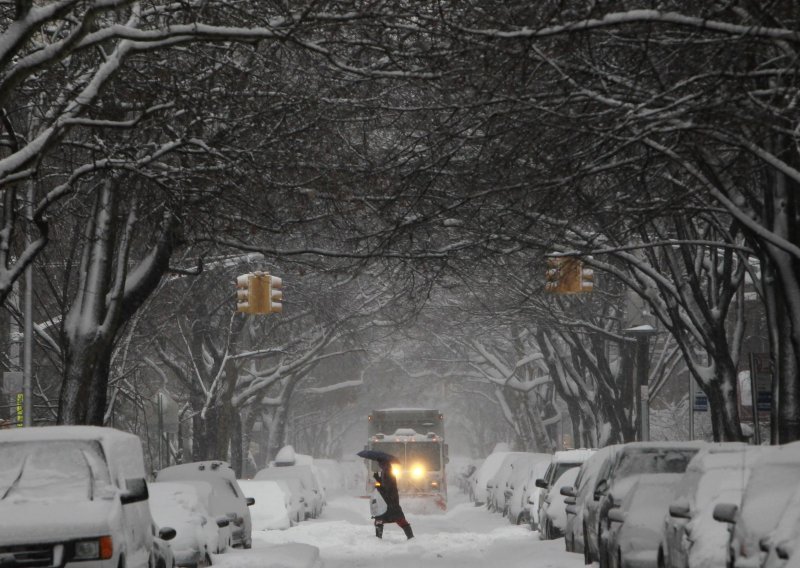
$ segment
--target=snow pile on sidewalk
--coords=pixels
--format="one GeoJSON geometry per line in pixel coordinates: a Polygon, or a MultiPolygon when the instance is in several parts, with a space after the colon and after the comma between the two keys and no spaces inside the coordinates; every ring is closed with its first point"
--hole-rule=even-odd
{"type": "Polygon", "coordinates": [[[225,554],[213,555],[212,559],[214,567],[221,568],[322,568],[323,564],[320,558],[320,552],[317,547],[306,544],[294,543],[275,545],[268,545],[254,541],[252,550],[229,549],[225,554]]]}

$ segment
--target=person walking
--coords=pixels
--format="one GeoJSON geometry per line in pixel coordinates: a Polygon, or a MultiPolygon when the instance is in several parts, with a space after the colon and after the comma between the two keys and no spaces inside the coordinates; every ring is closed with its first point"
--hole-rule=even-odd
{"type": "Polygon", "coordinates": [[[408,539],[414,538],[413,532],[409,523],[406,519],[399,502],[399,495],[396,477],[392,471],[390,461],[379,461],[380,472],[374,473],[375,487],[385,502],[387,507],[386,512],[374,517],[375,521],[375,533],[377,538],[382,538],[385,523],[396,523],[404,532],[408,539]]]}

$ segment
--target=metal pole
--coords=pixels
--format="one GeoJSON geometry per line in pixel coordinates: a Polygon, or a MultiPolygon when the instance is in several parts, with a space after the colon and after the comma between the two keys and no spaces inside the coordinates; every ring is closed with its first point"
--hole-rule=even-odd
{"type": "Polygon", "coordinates": [[[160,391],[158,394],[158,456],[159,470],[163,469],[163,425],[162,394],[160,391]]]}
{"type": "MultiPolygon", "coordinates": [[[[32,362],[33,332],[33,316],[32,312],[33,296],[33,271],[32,264],[28,264],[25,270],[24,314],[23,373],[23,427],[31,427],[33,423],[32,416],[32,362]]],[[[27,186],[26,211],[29,221],[32,221],[33,211],[33,183],[29,182],[27,186]]],[[[30,246],[32,242],[30,226],[26,231],[26,246],[30,246]]]]}
{"type": "Polygon", "coordinates": [[[640,403],[640,439],[643,441],[649,441],[649,387],[648,381],[649,367],[649,339],[647,335],[641,335],[637,337],[637,370],[640,393],[639,399],[640,403]]]}
{"type": "Polygon", "coordinates": [[[691,373],[687,373],[689,382],[689,440],[695,440],[695,429],[694,410],[696,393],[695,392],[695,382],[693,377],[691,373]]]}
{"type": "Polygon", "coordinates": [[[761,445],[761,437],[758,405],[757,392],[757,376],[754,352],[749,352],[749,359],[751,395],[753,419],[754,439],[754,445],[761,445]]]}

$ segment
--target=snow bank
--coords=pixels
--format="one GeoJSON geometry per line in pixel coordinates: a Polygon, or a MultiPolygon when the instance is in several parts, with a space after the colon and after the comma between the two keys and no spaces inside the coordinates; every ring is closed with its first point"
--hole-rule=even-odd
{"type": "Polygon", "coordinates": [[[307,544],[293,543],[269,546],[254,541],[254,548],[250,550],[242,550],[232,549],[222,555],[212,555],[213,566],[220,568],[323,568],[323,564],[320,558],[319,548],[307,544]]]}

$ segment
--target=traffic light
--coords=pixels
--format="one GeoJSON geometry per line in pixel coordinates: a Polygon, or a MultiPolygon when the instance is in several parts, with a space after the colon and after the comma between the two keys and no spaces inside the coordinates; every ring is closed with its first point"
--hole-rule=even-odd
{"type": "Polygon", "coordinates": [[[269,282],[268,313],[282,313],[282,303],[283,295],[281,290],[282,286],[282,278],[275,276],[269,276],[269,282]]]}
{"type": "Polygon", "coordinates": [[[282,312],[282,293],[280,289],[282,285],[281,278],[261,272],[239,275],[236,280],[237,294],[237,311],[250,314],[265,314],[282,312]]]}
{"type": "Polygon", "coordinates": [[[547,258],[547,265],[545,291],[549,293],[560,294],[570,294],[586,292],[591,292],[593,288],[594,272],[591,268],[584,268],[583,262],[578,257],[562,256],[547,258]]]}

